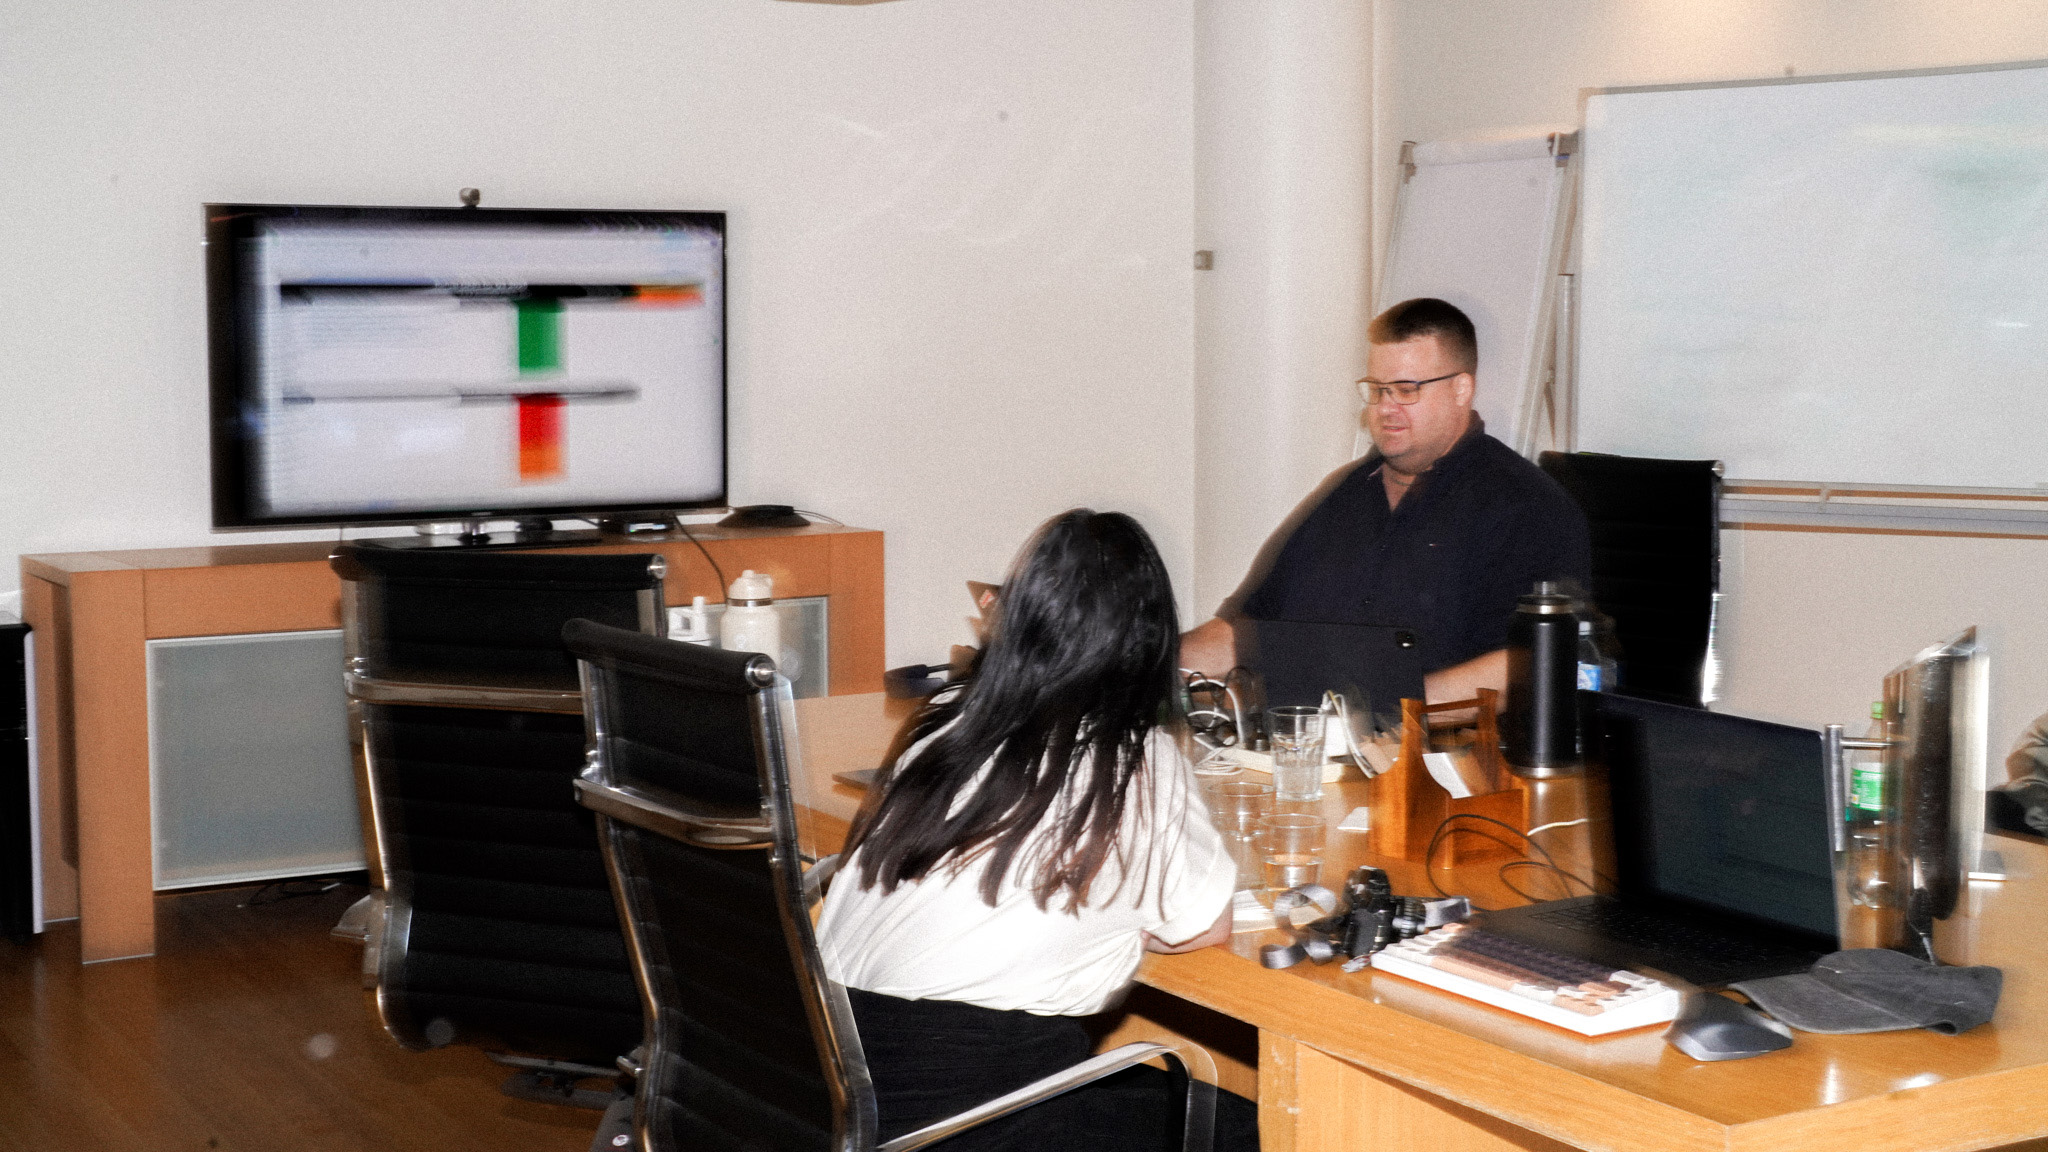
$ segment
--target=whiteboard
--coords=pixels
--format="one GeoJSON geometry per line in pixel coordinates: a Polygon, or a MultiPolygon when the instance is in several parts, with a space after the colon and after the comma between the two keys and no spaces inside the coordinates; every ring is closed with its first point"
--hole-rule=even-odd
{"type": "Polygon", "coordinates": [[[2026,67],[1597,93],[1587,97],[1584,139],[1577,366],[1579,447],[1623,454],[1724,460],[1729,478],[1938,487],[2031,488],[2048,483],[2048,68],[2026,67]]]}
{"type": "Polygon", "coordinates": [[[1474,322],[1481,356],[1474,404],[1491,434],[1530,456],[1537,449],[1537,420],[1551,334],[1550,305],[1563,253],[1569,171],[1569,137],[1554,156],[1554,136],[1494,142],[1438,142],[1415,145],[1410,156],[1414,169],[1400,185],[1377,311],[1415,297],[1439,297],[1461,308],[1474,322]]]}

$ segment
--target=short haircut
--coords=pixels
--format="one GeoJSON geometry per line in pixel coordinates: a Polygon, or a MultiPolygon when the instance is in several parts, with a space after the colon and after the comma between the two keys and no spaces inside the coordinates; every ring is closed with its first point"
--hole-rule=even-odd
{"type": "Polygon", "coordinates": [[[1401,343],[1425,336],[1435,336],[1447,354],[1466,372],[1477,373],[1478,351],[1474,326],[1465,313],[1452,304],[1437,298],[1414,298],[1390,307],[1372,321],[1368,330],[1369,341],[1376,344],[1401,343]]]}

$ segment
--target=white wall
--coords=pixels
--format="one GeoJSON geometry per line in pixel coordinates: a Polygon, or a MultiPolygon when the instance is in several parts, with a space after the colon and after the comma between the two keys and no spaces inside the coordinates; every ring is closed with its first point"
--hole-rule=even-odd
{"type": "Polygon", "coordinates": [[[0,262],[12,285],[0,339],[0,387],[9,429],[0,444],[0,590],[15,586],[17,553],[320,537],[210,532],[200,206],[205,201],[448,204],[468,185],[496,206],[714,208],[730,211],[732,499],[789,502],[887,532],[890,662],[932,659],[966,636],[966,578],[997,579],[1018,543],[1041,518],[1078,503],[1130,511],[1151,528],[1183,589],[1192,558],[1191,0],[921,0],[857,7],[750,0],[616,0],[603,4],[389,0],[336,4],[281,0],[164,4],[82,0],[61,5],[12,5],[0,25],[0,262]]]}
{"type": "Polygon", "coordinates": [[[1192,600],[1204,618],[1238,585],[1258,548],[1301,499],[1350,455],[1358,407],[1350,382],[1363,372],[1369,290],[1371,8],[1354,0],[1199,0],[1196,6],[1195,198],[1197,246],[1215,251],[1215,270],[1199,274],[1196,296],[1196,551],[1192,600]]]}
{"type": "MultiPolygon", "coordinates": [[[[1400,141],[1509,135],[1528,127],[1576,127],[1581,88],[1804,75],[1965,65],[2048,57],[2048,7],[2031,0],[1456,0],[1376,0],[1375,187],[1388,187],[1400,141]]],[[[1991,741],[1999,758],[2026,720],[2048,708],[2047,541],[1749,531],[1724,531],[1726,710],[1800,723],[1860,722],[1885,672],[1920,648],[1966,624],[1978,623],[1993,652],[1991,741]]],[[[1376,237],[1384,244],[1386,211],[1380,207],[1376,237]]]]}

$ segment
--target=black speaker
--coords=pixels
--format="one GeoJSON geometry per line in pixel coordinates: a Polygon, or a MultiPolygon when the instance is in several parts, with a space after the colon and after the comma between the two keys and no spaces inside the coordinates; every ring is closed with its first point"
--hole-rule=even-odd
{"type": "Polygon", "coordinates": [[[35,884],[36,821],[29,741],[29,707],[27,653],[28,627],[11,614],[0,613],[0,932],[16,942],[25,942],[39,929],[35,884]]]}

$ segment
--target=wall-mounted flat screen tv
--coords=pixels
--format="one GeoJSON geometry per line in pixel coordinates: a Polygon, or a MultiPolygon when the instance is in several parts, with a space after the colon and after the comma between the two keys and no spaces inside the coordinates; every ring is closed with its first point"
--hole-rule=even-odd
{"type": "Polygon", "coordinates": [[[219,527],[501,518],[717,506],[726,498],[725,218],[718,212],[456,209],[218,204],[206,206],[210,335],[214,524],[219,527]]]}

